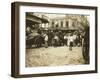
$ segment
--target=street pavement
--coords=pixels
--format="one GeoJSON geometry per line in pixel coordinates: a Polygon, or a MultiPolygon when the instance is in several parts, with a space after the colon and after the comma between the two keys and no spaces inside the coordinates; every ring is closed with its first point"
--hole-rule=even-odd
{"type": "Polygon", "coordinates": [[[38,48],[26,49],[26,60],[25,64],[26,62],[26,67],[30,67],[43,66],[56,66],[71,65],[79,65],[84,64],[84,60],[82,54],[82,47],[73,47],[71,52],[69,49],[69,47],[65,46],[61,46],[59,47],[52,47],[44,48],[46,47],[38,48]]]}

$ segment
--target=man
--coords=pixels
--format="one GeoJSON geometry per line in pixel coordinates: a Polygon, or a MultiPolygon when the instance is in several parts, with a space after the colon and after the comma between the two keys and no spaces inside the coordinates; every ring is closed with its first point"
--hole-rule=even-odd
{"type": "Polygon", "coordinates": [[[77,35],[74,33],[73,37],[74,41],[73,42],[73,46],[76,46],[76,41],[77,35]]]}
{"type": "Polygon", "coordinates": [[[74,38],[72,33],[71,33],[68,38],[69,48],[69,50],[72,50],[74,38]]]}
{"type": "Polygon", "coordinates": [[[55,34],[54,39],[54,46],[58,46],[59,38],[57,35],[58,34],[55,34]]]}
{"type": "Polygon", "coordinates": [[[67,44],[68,38],[66,33],[64,36],[64,43],[67,47],[67,44]]]}
{"type": "Polygon", "coordinates": [[[46,33],[44,37],[45,44],[45,48],[49,47],[48,46],[48,35],[46,33]]]}

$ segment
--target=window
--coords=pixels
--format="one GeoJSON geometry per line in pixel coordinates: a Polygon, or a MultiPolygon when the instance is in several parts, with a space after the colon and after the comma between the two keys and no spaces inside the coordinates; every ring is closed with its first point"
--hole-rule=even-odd
{"type": "Polygon", "coordinates": [[[68,25],[68,21],[66,21],[66,27],[70,26],[68,25]]]}
{"type": "Polygon", "coordinates": [[[75,27],[75,21],[73,21],[72,24],[73,27],[75,27]]]}
{"type": "Polygon", "coordinates": [[[61,27],[63,27],[63,21],[61,21],[61,27]]]}

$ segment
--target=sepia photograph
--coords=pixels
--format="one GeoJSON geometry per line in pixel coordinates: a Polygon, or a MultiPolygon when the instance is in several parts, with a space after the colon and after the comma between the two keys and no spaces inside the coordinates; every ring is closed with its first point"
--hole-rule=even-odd
{"type": "Polygon", "coordinates": [[[89,35],[90,21],[90,17],[89,15],[73,14],[69,14],[45,13],[28,12],[24,13],[26,14],[25,18],[26,24],[26,45],[25,62],[25,66],[27,67],[31,67],[48,66],[61,66],[74,65],[78,65],[89,64],[89,58],[90,60],[89,51],[89,35]]]}
{"type": "Polygon", "coordinates": [[[65,75],[95,73],[97,73],[97,7],[93,6],[81,6],[77,5],[51,4],[36,3],[20,2],[15,2],[13,3],[12,4],[12,57],[11,55],[12,61],[12,69],[11,69],[13,78],[14,77],[33,77],[46,76],[65,75]]]}

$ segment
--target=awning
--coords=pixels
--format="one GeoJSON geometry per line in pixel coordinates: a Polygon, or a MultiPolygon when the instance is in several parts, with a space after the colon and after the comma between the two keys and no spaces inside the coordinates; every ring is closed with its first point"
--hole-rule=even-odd
{"type": "Polygon", "coordinates": [[[30,21],[34,23],[40,24],[41,23],[49,23],[49,21],[47,19],[41,18],[37,16],[33,15],[29,13],[26,13],[26,20],[30,21]]]}

